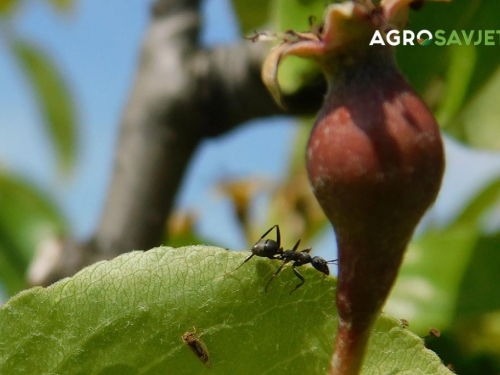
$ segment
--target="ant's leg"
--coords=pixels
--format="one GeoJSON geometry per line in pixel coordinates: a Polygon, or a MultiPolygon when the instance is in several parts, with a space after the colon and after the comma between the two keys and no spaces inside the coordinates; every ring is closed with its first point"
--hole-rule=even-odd
{"type": "Polygon", "coordinates": [[[283,253],[283,249],[281,247],[281,238],[279,225],[275,225],[272,229],[275,227],[276,227],[276,241],[278,248],[277,254],[276,254],[270,259],[280,259],[277,257],[283,253]]]}
{"type": "Polygon", "coordinates": [[[276,238],[276,242],[280,245],[280,232],[279,225],[275,225],[273,226],[261,236],[260,240],[264,239],[275,227],[277,232],[276,238]]]}
{"type": "Polygon", "coordinates": [[[256,254],[252,253],[248,258],[246,258],[244,262],[233,271],[236,271],[237,270],[242,266],[248,261],[256,254]]]}
{"type": "Polygon", "coordinates": [[[279,273],[287,262],[283,262],[283,263],[278,269],[272,276],[268,282],[265,288],[265,292],[267,293],[268,287],[277,274],[279,273]]]}
{"type": "Polygon", "coordinates": [[[313,249],[310,247],[308,248],[307,248],[301,251],[301,252],[308,253],[313,249]]]}
{"type": "Polygon", "coordinates": [[[276,241],[278,245],[278,248],[282,247],[281,246],[281,237],[280,232],[279,225],[275,225],[276,229],[276,241]]]}
{"type": "Polygon", "coordinates": [[[301,284],[300,282],[290,293],[291,294],[299,288],[305,283],[305,279],[304,278],[300,273],[294,266],[293,269],[293,271],[297,277],[301,280],[301,284]]]}
{"type": "Polygon", "coordinates": [[[299,246],[299,245],[301,241],[301,240],[300,238],[294,246],[292,250],[295,252],[299,246]]]}

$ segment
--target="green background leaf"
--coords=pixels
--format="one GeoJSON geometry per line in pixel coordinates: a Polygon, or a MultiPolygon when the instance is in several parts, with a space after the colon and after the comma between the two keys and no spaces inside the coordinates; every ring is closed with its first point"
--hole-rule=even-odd
{"type": "Polygon", "coordinates": [[[408,250],[398,278],[384,311],[391,315],[406,319],[410,322],[411,329],[424,336],[432,328],[443,330],[449,328],[452,323],[455,311],[456,302],[463,276],[476,244],[478,234],[475,228],[462,227],[428,232],[411,243],[408,250]]]}
{"type": "Polygon", "coordinates": [[[482,236],[479,240],[475,249],[473,257],[474,261],[469,264],[460,287],[456,313],[456,318],[472,317],[476,315],[500,311],[500,294],[498,290],[500,283],[500,274],[499,270],[500,260],[500,235],[497,234],[489,236],[482,236]]]}
{"type": "Polygon", "coordinates": [[[470,313],[470,310],[480,309],[479,301],[490,300],[481,308],[488,309],[500,305],[500,298],[492,296],[492,292],[486,293],[488,289],[483,283],[488,276],[492,281],[492,285],[499,285],[493,282],[497,277],[492,274],[491,266],[484,265],[485,260],[497,265],[500,260],[500,251],[493,252],[494,245],[499,245],[497,236],[486,236],[481,233],[480,221],[489,208],[498,201],[500,194],[500,179],[495,179],[471,200],[453,222],[441,229],[434,228],[417,237],[410,245],[395,286],[384,310],[389,314],[409,320],[413,331],[423,335],[431,328],[443,330],[451,329],[458,315],[470,313]],[[490,271],[481,276],[481,266],[490,271]],[[481,259],[479,264],[477,258],[481,259]]]}
{"type": "Polygon", "coordinates": [[[55,147],[59,166],[62,172],[68,173],[74,163],[76,155],[77,140],[76,135],[76,113],[70,92],[64,80],[56,66],[46,54],[34,46],[24,41],[18,40],[13,42],[13,50],[18,58],[27,75],[35,93],[39,104],[40,109],[43,114],[48,133],[55,147]]]}
{"type": "Polygon", "coordinates": [[[447,126],[452,135],[474,147],[493,150],[500,150],[500,128],[499,124],[500,112],[500,107],[498,104],[498,98],[500,95],[500,69],[497,69],[493,77],[486,83],[484,87],[463,109],[452,121],[453,123],[447,126]]]}
{"type": "Polygon", "coordinates": [[[37,245],[44,239],[64,234],[66,230],[65,220],[50,198],[25,180],[0,172],[0,281],[5,285],[7,292],[11,295],[25,288],[25,274],[28,266],[32,259],[37,245]]]}
{"type": "Polygon", "coordinates": [[[12,13],[18,4],[20,2],[17,0],[0,0],[0,15],[4,16],[9,15],[12,13]]]}
{"type": "Polygon", "coordinates": [[[476,47],[472,46],[452,46],[450,49],[450,61],[446,76],[446,89],[443,94],[443,98],[436,113],[436,118],[441,125],[445,128],[453,117],[457,114],[464,102],[467,92],[474,70],[476,63],[476,47]]]}
{"type": "MultiPolygon", "coordinates": [[[[108,374],[191,374],[195,373],[228,374],[324,374],[328,371],[330,354],[334,342],[337,320],[334,302],[335,280],[330,277],[325,280],[312,267],[304,267],[305,285],[290,296],[290,292],[298,281],[288,266],[264,294],[264,286],[279,264],[265,259],[253,259],[241,269],[232,273],[248,254],[231,252],[219,248],[196,246],[188,248],[159,248],[144,252],[134,252],[86,268],[72,278],[63,280],[48,288],[35,288],[20,294],[5,304],[0,310],[0,372],[7,374],[35,374],[50,373],[73,374],[91,373],[108,374]],[[210,352],[212,369],[203,365],[181,340],[183,334],[192,330],[193,325],[210,352]]],[[[363,374],[450,374],[437,357],[425,348],[421,339],[405,329],[394,319],[382,315],[371,339],[363,374]]]]}
{"type": "Polygon", "coordinates": [[[266,0],[233,0],[232,2],[237,17],[239,21],[241,31],[245,34],[250,33],[265,24],[268,20],[271,10],[272,1],[266,0]]]}
{"type": "Polygon", "coordinates": [[[49,1],[53,6],[56,10],[61,11],[67,11],[72,9],[74,5],[75,1],[73,0],[49,0],[49,1]]]}

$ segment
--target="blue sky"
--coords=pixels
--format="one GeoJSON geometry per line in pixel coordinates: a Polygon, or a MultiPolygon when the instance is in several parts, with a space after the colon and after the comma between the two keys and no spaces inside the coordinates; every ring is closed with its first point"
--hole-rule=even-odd
{"type": "MultiPolygon", "coordinates": [[[[141,40],[148,22],[148,8],[143,0],[77,1],[75,10],[68,16],[57,15],[44,1],[29,1],[14,21],[15,28],[21,36],[39,45],[55,59],[69,84],[77,105],[80,124],[79,154],[75,172],[68,181],[62,181],[55,170],[54,157],[43,130],[43,126],[28,84],[4,45],[0,40],[0,158],[0,165],[28,177],[54,196],[69,219],[75,235],[82,238],[92,233],[98,222],[110,176],[119,121],[134,77],[141,40]]],[[[196,209],[200,215],[199,230],[203,237],[233,249],[242,249],[246,245],[232,217],[229,203],[216,197],[213,186],[220,178],[234,175],[240,177],[257,174],[277,178],[283,177],[296,128],[291,119],[283,116],[246,124],[219,138],[205,141],[199,149],[188,173],[178,200],[178,206],[196,209]],[[256,143],[261,145],[258,153],[255,148],[256,143]]],[[[500,155],[479,151],[471,151],[447,139],[446,146],[448,159],[445,181],[440,198],[428,217],[442,221],[450,218],[485,181],[500,173],[500,155]]],[[[205,23],[202,38],[205,44],[230,43],[239,40],[237,25],[227,0],[209,0],[204,3],[205,23]]],[[[327,230],[324,237],[316,244],[316,254],[332,259],[333,234],[327,230]]]]}

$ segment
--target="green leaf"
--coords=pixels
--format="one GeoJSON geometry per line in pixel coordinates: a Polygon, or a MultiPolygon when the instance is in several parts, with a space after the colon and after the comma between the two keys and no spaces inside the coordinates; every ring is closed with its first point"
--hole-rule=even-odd
{"type": "Polygon", "coordinates": [[[465,98],[467,94],[467,90],[475,68],[476,62],[476,48],[472,46],[453,46],[450,50],[450,62],[446,77],[446,91],[438,109],[436,113],[436,117],[439,123],[445,128],[448,123],[459,111],[462,107],[465,98]]]}
{"type": "Polygon", "coordinates": [[[36,96],[41,111],[44,117],[46,128],[51,140],[55,146],[59,167],[62,172],[68,173],[72,167],[75,160],[77,143],[76,132],[76,115],[73,101],[68,88],[63,78],[55,65],[48,56],[39,49],[24,41],[18,40],[13,42],[13,49],[26,73],[36,96]]]}
{"type": "MultiPolygon", "coordinates": [[[[453,324],[452,331],[456,345],[459,345],[463,352],[458,359],[462,361],[473,356],[481,356],[484,361],[489,355],[491,363],[496,363],[496,372],[486,370],[484,364],[480,367],[476,365],[476,371],[469,371],[470,374],[480,373],[497,374],[500,367],[500,346],[498,346],[500,321],[500,296],[498,289],[500,282],[500,275],[498,271],[500,262],[500,234],[483,236],[478,240],[472,256],[465,273],[459,290],[453,324]]],[[[452,359],[453,363],[460,363],[452,359]]]]}
{"type": "Polygon", "coordinates": [[[484,213],[494,205],[500,199],[500,177],[491,182],[475,197],[470,201],[454,221],[452,225],[459,226],[475,226],[484,213]]]}
{"type": "MultiPolygon", "coordinates": [[[[413,241],[410,245],[398,279],[384,311],[410,321],[412,329],[421,334],[425,334],[432,326],[444,330],[452,327],[456,312],[460,311],[459,302],[463,298],[464,278],[469,274],[467,284],[479,286],[476,282],[472,282],[471,269],[476,271],[476,257],[482,254],[485,238],[480,235],[479,222],[483,214],[497,202],[500,194],[500,179],[495,179],[469,202],[455,220],[446,228],[439,230],[432,230],[413,241]]],[[[481,289],[477,289],[475,293],[482,294],[481,289]]],[[[466,290],[471,290],[471,286],[467,285],[466,290]]],[[[484,280],[481,276],[478,280],[484,280]]]]}
{"type": "Polygon", "coordinates": [[[268,21],[270,14],[270,6],[273,2],[268,0],[233,0],[233,5],[240,24],[240,29],[244,34],[249,33],[260,27],[268,21]]]}
{"type": "MultiPolygon", "coordinates": [[[[325,374],[328,370],[331,351],[334,343],[337,320],[334,302],[335,281],[332,277],[325,280],[310,266],[302,270],[306,283],[302,288],[289,295],[297,280],[289,268],[284,269],[266,294],[263,288],[279,264],[266,259],[254,259],[239,270],[234,270],[248,254],[232,252],[212,247],[195,246],[186,248],[159,248],[144,252],[134,252],[86,268],[73,277],[59,282],[48,288],[35,288],[20,294],[5,304],[0,310],[0,373],[25,374],[57,373],[62,374],[206,374],[325,374]],[[212,368],[206,367],[191,351],[181,339],[181,335],[194,330],[209,352],[212,368]]],[[[450,374],[437,357],[425,348],[421,339],[405,329],[394,319],[382,315],[378,321],[371,339],[363,374],[450,374]]]]}
{"type": "Polygon", "coordinates": [[[324,0],[276,0],[276,4],[274,18],[273,20],[277,31],[283,31],[291,29],[298,31],[306,31],[310,30],[309,17],[315,17],[315,23],[319,24],[322,23],[323,14],[325,9],[325,4],[324,0]]]}
{"type": "Polygon", "coordinates": [[[412,330],[420,334],[426,334],[430,328],[437,328],[443,330],[449,328],[453,320],[457,300],[464,273],[473,253],[478,236],[475,226],[467,227],[459,227],[455,226],[439,231],[431,231],[411,243],[408,250],[398,278],[384,311],[392,315],[408,320],[412,330]]]}
{"type": "Polygon", "coordinates": [[[16,255],[12,256],[11,252],[6,251],[5,245],[0,237],[0,281],[8,295],[13,295],[27,287],[24,276],[25,266],[16,255]]]}
{"type": "Polygon", "coordinates": [[[20,1],[14,0],[0,0],[0,15],[2,16],[6,16],[12,14],[19,2],[20,1]]]}
{"type": "MultiPolygon", "coordinates": [[[[485,354],[491,355],[491,363],[496,362],[500,366],[498,361],[500,350],[496,344],[498,340],[498,328],[500,324],[500,296],[498,292],[498,285],[500,285],[500,275],[497,270],[500,263],[500,233],[494,234],[482,234],[476,241],[466,268],[465,268],[456,298],[452,324],[449,328],[454,337],[455,345],[460,346],[463,352],[456,355],[457,360],[450,358],[453,363],[460,364],[461,372],[465,363],[470,356],[481,354],[485,360],[485,354]]],[[[500,179],[496,179],[488,184],[465,208],[452,225],[452,227],[466,226],[479,228],[484,215],[496,205],[500,194],[500,179]]],[[[488,373],[483,364],[468,373],[488,373]]]]}
{"type": "MultiPolygon", "coordinates": [[[[464,2],[465,8],[459,19],[456,19],[459,23],[451,27],[460,30],[476,30],[476,34],[478,30],[497,30],[499,25],[497,15],[500,11],[500,2],[485,0],[481,0],[475,3],[469,2],[464,2]]],[[[500,48],[484,44],[484,34],[483,41],[479,45],[475,46],[477,57],[473,76],[470,81],[470,85],[465,98],[465,102],[469,101],[477,95],[496,73],[498,68],[498,63],[500,60],[500,48]]],[[[495,36],[495,43],[498,44],[498,33],[495,36]]]]}
{"type": "Polygon", "coordinates": [[[317,64],[317,63],[311,60],[302,59],[294,56],[289,56],[280,65],[278,74],[281,91],[286,95],[291,95],[307,84],[321,77],[321,73],[317,64]]]}
{"type": "Polygon", "coordinates": [[[62,12],[68,11],[72,9],[74,5],[74,0],[48,0],[54,8],[58,11],[64,11],[62,12]]]}
{"type": "Polygon", "coordinates": [[[5,174],[0,172],[0,279],[7,287],[9,293],[13,294],[25,287],[23,280],[28,266],[34,254],[35,248],[43,239],[60,235],[65,231],[64,219],[54,203],[43,193],[27,182],[13,176],[5,174]]]}
{"type": "Polygon", "coordinates": [[[500,150],[500,128],[498,120],[500,117],[500,108],[496,99],[500,96],[500,67],[495,74],[478,94],[463,110],[453,121],[453,125],[447,127],[451,133],[459,139],[475,147],[483,148],[493,150],[500,150]]]}
{"type": "Polygon", "coordinates": [[[500,293],[498,293],[498,288],[500,284],[500,273],[498,272],[500,261],[500,234],[490,236],[484,236],[480,238],[474,250],[473,259],[469,264],[464,276],[463,281],[459,290],[459,295],[456,309],[458,318],[473,317],[478,315],[496,311],[500,311],[500,293]]]}

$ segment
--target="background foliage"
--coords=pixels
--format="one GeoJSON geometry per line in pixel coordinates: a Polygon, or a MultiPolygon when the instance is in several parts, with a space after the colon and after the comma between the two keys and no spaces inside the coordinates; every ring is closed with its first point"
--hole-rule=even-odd
{"type": "MultiPolygon", "coordinates": [[[[12,295],[26,288],[25,275],[38,245],[45,239],[62,236],[67,233],[67,223],[61,212],[50,195],[14,171],[4,168],[0,165],[0,280],[9,294],[12,295]]],[[[60,173],[66,175],[70,173],[74,165],[77,151],[77,117],[70,90],[56,64],[42,48],[18,35],[15,26],[15,16],[22,6],[28,5],[23,1],[9,0],[0,0],[0,36],[17,62],[20,69],[31,88],[48,140],[52,144],[60,173]]],[[[49,2],[57,12],[65,12],[71,8],[71,0],[50,0],[49,2]]]]}

